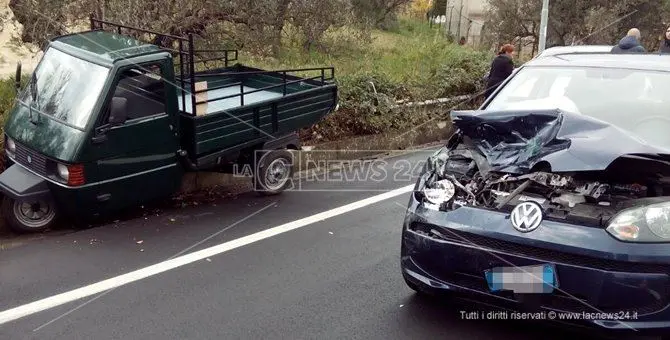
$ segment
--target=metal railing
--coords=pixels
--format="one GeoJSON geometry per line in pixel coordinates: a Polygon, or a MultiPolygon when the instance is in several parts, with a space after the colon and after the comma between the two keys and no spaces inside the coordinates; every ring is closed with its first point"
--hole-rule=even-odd
{"type": "Polygon", "coordinates": [[[283,96],[288,95],[288,85],[312,81],[321,81],[317,84],[312,83],[311,85],[320,86],[327,85],[327,82],[335,79],[335,72],[334,67],[323,67],[321,68],[314,68],[292,69],[269,71],[250,71],[228,72],[214,73],[197,75],[197,78],[220,77],[226,76],[245,79],[245,77],[255,75],[269,75],[274,77],[281,76],[281,83],[260,88],[245,92],[244,89],[244,81],[240,81],[211,88],[200,90],[193,92],[196,94],[206,93],[210,91],[239,86],[240,92],[236,94],[213,98],[205,100],[197,101],[195,105],[199,105],[216,101],[240,97],[240,105],[245,106],[244,96],[265,91],[270,91],[281,87],[283,96]],[[289,75],[289,73],[304,72],[309,72],[311,71],[319,71],[321,75],[306,78],[289,75]],[[326,76],[326,71],[330,71],[329,76],[326,76]]]}
{"type": "Polygon", "coordinates": [[[208,62],[222,62],[227,69],[231,62],[238,60],[238,51],[230,49],[202,49],[198,50],[194,48],[194,37],[191,32],[185,37],[148,30],[98,19],[91,15],[90,20],[91,31],[109,31],[122,35],[129,35],[139,40],[156,46],[175,55],[179,58],[174,64],[175,69],[178,70],[177,82],[182,100],[180,110],[186,114],[186,97],[191,96],[191,114],[196,116],[196,106],[202,104],[231,98],[240,97],[241,106],[244,106],[244,96],[255,93],[282,88],[282,95],[286,96],[288,92],[288,86],[296,83],[320,80],[320,83],[311,85],[322,86],[335,78],[335,71],[333,67],[291,69],[271,71],[246,71],[236,72],[196,73],[195,64],[202,63],[206,68],[208,62]],[[244,78],[254,75],[269,75],[275,77],[281,77],[281,83],[245,92],[244,87],[244,78]],[[233,83],[195,91],[196,79],[217,77],[233,77],[240,81],[233,83]],[[240,86],[240,93],[196,102],[196,95],[212,91],[236,86],[240,86]],[[305,78],[299,77],[289,74],[300,72],[311,72],[319,70],[320,76],[305,78]],[[215,57],[198,58],[199,54],[215,54],[215,57]],[[143,35],[153,35],[153,39],[144,39],[143,35]]]}

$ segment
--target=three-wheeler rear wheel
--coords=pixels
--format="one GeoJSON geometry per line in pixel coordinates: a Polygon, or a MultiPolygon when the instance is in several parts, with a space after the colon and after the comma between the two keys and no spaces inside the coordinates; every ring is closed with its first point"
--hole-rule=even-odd
{"type": "Polygon", "coordinates": [[[254,169],[253,179],[255,191],[262,195],[275,195],[279,194],[288,188],[291,183],[294,171],[293,162],[293,155],[287,150],[273,150],[265,153],[257,160],[254,169]]]}
{"type": "Polygon", "coordinates": [[[23,233],[32,233],[45,231],[50,228],[55,224],[57,216],[56,209],[53,202],[45,200],[16,200],[8,197],[4,197],[0,208],[3,216],[10,228],[16,232],[23,233]]]}

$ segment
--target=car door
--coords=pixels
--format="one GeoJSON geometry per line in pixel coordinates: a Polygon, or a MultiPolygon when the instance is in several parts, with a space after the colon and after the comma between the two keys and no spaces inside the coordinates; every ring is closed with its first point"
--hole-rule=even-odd
{"type": "Polygon", "coordinates": [[[182,170],[178,163],[177,152],[179,140],[175,122],[178,117],[169,100],[168,92],[174,90],[162,75],[169,71],[164,63],[128,66],[119,70],[106,102],[105,111],[98,123],[93,140],[94,157],[97,161],[98,179],[97,196],[101,209],[101,213],[131,206],[169,195],[179,188],[181,182],[182,170]],[[121,124],[111,125],[109,121],[111,102],[115,98],[125,98],[127,113],[127,120],[121,124]]]}

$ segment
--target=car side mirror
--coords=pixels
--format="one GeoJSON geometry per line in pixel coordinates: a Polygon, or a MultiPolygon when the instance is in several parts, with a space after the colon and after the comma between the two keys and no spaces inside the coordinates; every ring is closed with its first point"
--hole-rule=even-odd
{"type": "Polygon", "coordinates": [[[15,89],[18,95],[21,87],[21,72],[22,66],[20,62],[17,62],[15,77],[15,89]]]}
{"type": "Polygon", "coordinates": [[[120,125],[125,123],[128,117],[127,106],[127,98],[119,97],[113,97],[111,102],[110,113],[108,122],[112,125],[120,125]]]}

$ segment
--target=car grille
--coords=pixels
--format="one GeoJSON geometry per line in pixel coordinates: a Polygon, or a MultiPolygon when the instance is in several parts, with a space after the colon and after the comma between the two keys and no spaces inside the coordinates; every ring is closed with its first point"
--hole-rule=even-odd
{"type": "Polygon", "coordinates": [[[47,158],[44,156],[16,142],[16,150],[15,157],[14,161],[33,171],[39,175],[43,176],[47,176],[47,158]]]}
{"type": "Polygon", "coordinates": [[[610,271],[644,273],[668,273],[670,269],[667,265],[650,263],[645,263],[629,262],[598,258],[530,246],[451,229],[446,229],[421,223],[414,223],[411,228],[416,231],[427,232],[431,229],[435,229],[441,231],[442,237],[445,241],[467,245],[475,245],[478,247],[513,255],[517,255],[533,258],[542,261],[610,271]]]}

